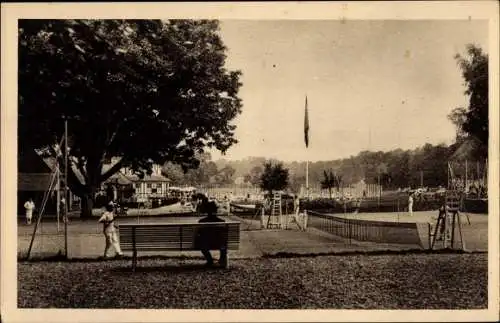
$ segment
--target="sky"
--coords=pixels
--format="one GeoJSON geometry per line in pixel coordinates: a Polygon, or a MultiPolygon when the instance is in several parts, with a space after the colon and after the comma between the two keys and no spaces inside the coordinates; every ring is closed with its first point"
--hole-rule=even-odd
{"type": "Polygon", "coordinates": [[[466,44],[475,43],[488,52],[487,22],[470,20],[456,21],[399,21],[281,20],[226,20],[221,22],[220,34],[228,49],[226,63],[227,68],[242,70],[242,85],[239,95],[243,102],[242,113],[232,122],[237,126],[236,137],[239,143],[229,149],[224,157],[217,151],[211,151],[213,159],[237,160],[252,156],[275,158],[283,161],[328,160],[348,157],[364,150],[414,149],[425,144],[453,143],[455,128],[446,117],[454,107],[467,105],[461,72],[453,56],[458,53],[464,54],[466,44]],[[310,146],[305,149],[303,128],[305,98],[307,94],[310,128],[310,146]]]}

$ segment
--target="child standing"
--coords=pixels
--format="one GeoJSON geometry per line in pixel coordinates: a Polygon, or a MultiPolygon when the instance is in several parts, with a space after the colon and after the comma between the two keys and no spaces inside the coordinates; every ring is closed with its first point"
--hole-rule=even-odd
{"type": "Polygon", "coordinates": [[[24,205],[26,213],[26,222],[29,226],[31,224],[32,220],[33,210],[35,209],[35,205],[31,197],[24,205]]]}
{"type": "Polygon", "coordinates": [[[410,216],[413,216],[413,201],[414,203],[413,193],[411,192],[409,193],[408,204],[408,211],[410,216]]]}

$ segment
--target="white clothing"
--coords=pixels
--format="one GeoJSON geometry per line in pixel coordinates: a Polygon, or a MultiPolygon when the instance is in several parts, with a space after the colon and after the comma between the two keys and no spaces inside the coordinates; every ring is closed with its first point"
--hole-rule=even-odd
{"type": "Polygon", "coordinates": [[[24,206],[26,210],[26,212],[32,212],[34,210],[35,206],[34,202],[30,201],[27,201],[24,205],[24,206]]]}
{"type": "Polygon", "coordinates": [[[98,221],[103,223],[103,231],[104,233],[108,232],[112,232],[115,231],[115,228],[113,220],[114,220],[114,214],[111,212],[105,211],[98,221]]]}
{"type": "Polygon", "coordinates": [[[27,201],[24,205],[26,212],[26,219],[28,223],[31,223],[33,211],[35,208],[35,204],[31,201],[27,201]]]}
{"type": "Polygon", "coordinates": [[[112,249],[116,249],[115,250],[118,255],[122,255],[123,254],[118,240],[118,236],[115,230],[111,232],[105,232],[106,246],[105,245],[104,257],[110,257],[111,251],[112,249]]]}
{"type": "Polygon", "coordinates": [[[294,213],[298,215],[299,213],[300,201],[297,197],[294,201],[294,213]]]}
{"type": "Polygon", "coordinates": [[[408,202],[408,211],[410,216],[413,215],[413,198],[414,197],[410,196],[408,202]]]}
{"type": "Polygon", "coordinates": [[[105,245],[104,257],[109,257],[110,255],[111,249],[115,249],[115,250],[118,255],[122,255],[122,253],[118,239],[116,231],[113,220],[114,216],[112,212],[105,211],[101,217],[98,222],[103,222],[104,226],[103,230],[105,237],[106,247],[105,245]]]}

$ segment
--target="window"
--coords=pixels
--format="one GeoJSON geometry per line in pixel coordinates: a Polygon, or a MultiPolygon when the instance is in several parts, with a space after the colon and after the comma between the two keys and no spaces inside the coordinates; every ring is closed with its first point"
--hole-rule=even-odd
{"type": "Polygon", "coordinates": [[[151,188],[151,183],[147,183],[147,187],[148,189],[151,188]]]}
{"type": "Polygon", "coordinates": [[[156,188],[152,188],[151,191],[153,193],[157,193],[157,189],[156,188]]]}

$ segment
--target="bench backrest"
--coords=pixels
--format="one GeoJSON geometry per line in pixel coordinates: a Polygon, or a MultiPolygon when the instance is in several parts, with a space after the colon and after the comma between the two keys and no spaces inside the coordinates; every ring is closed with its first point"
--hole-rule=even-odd
{"type": "Polygon", "coordinates": [[[136,250],[199,250],[200,243],[206,245],[210,250],[215,250],[227,245],[227,249],[234,250],[239,249],[240,235],[240,222],[224,222],[222,223],[190,223],[146,224],[122,224],[118,226],[121,248],[126,251],[129,250],[134,250],[134,245],[136,250]]]}

